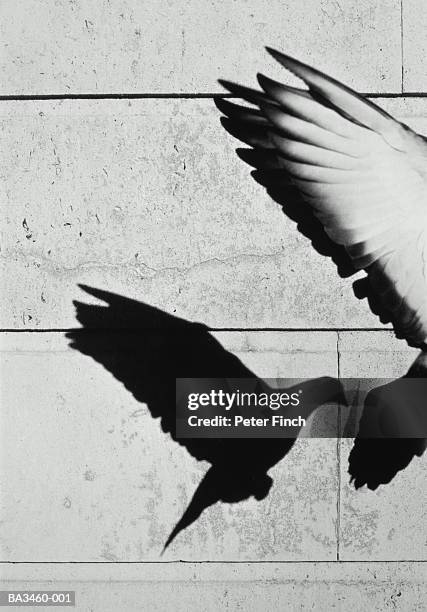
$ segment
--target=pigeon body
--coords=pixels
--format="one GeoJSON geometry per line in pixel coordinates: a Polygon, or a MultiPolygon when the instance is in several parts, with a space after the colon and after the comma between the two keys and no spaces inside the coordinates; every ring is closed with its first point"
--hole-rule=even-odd
{"type": "Polygon", "coordinates": [[[423,346],[427,339],[427,143],[424,138],[351,89],[322,73],[290,57],[269,49],[275,59],[304,82],[309,89],[297,89],[258,75],[263,92],[258,92],[229,83],[223,82],[227,88],[259,108],[242,107],[226,102],[228,117],[250,126],[246,141],[257,149],[264,148],[270,169],[277,171],[280,180],[295,187],[333,242],[344,247],[350,258],[355,270],[366,269],[371,290],[394,327],[396,334],[416,346],[423,346]]]}

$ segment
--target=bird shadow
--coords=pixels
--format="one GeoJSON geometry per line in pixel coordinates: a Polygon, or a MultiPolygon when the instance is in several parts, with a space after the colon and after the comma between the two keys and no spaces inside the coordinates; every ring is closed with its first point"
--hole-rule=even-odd
{"type": "MultiPolygon", "coordinates": [[[[267,471],[287,456],[296,438],[261,439],[177,438],[175,433],[176,417],[176,378],[233,379],[252,378],[264,389],[267,385],[213,337],[206,326],[174,316],[147,304],[105,291],[80,285],[86,293],[102,301],[104,305],[96,305],[75,301],[76,316],[83,328],[66,333],[72,348],[102,364],[140,402],[145,403],[152,417],[160,420],[161,428],[198,460],[205,460],[211,464],[197,488],[190,503],[165,543],[165,549],[181,531],[193,523],[206,508],[218,502],[237,503],[252,497],[260,501],[267,496],[273,482],[267,471]]],[[[309,412],[321,405],[343,400],[341,383],[333,378],[325,377],[299,383],[298,388],[304,392],[309,412]]]]}
{"type": "MultiPolygon", "coordinates": [[[[176,378],[231,379],[247,378],[255,379],[262,389],[266,384],[214,338],[205,325],[179,318],[147,304],[105,291],[81,285],[82,289],[105,304],[101,306],[75,301],[76,315],[83,328],[66,333],[73,348],[100,363],[140,402],[145,403],[152,417],[159,420],[163,432],[169,435],[193,457],[211,464],[198,486],[188,506],[165,542],[166,549],[181,531],[196,521],[205,509],[218,502],[237,503],[252,497],[260,501],[268,495],[273,482],[268,473],[271,468],[285,458],[294,444],[296,438],[202,438],[178,438],[175,433],[176,417],[176,378]]],[[[356,272],[345,250],[330,239],[294,186],[275,165],[274,152],[265,144],[265,127],[251,116],[248,120],[242,117],[242,107],[217,97],[216,104],[225,117],[221,122],[227,131],[250,147],[236,150],[240,158],[252,167],[252,176],[282,208],[284,214],[296,223],[299,231],[309,239],[318,253],[333,260],[341,277],[349,277],[356,272]]],[[[425,440],[405,439],[371,439],[372,431],[364,411],[349,462],[349,472],[356,488],[365,484],[372,489],[391,480],[398,471],[405,468],[416,454],[420,456],[425,449],[425,440]]],[[[311,399],[308,404],[313,411],[325,403],[344,403],[342,383],[337,379],[325,377],[298,384],[311,399]]],[[[377,302],[366,277],[355,281],[353,285],[356,298],[368,299],[371,309],[385,323],[390,321],[389,313],[377,302]]],[[[380,393],[377,399],[377,409],[388,415],[388,398],[380,393]]],[[[250,102],[260,93],[236,86],[241,89],[242,97],[250,102]]]]}
{"type": "MultiPolygon", "coordinates": [[[[223,98],[215,98],[215,104],[222,115],[221,124],[229,134],[250,148],[236,148],[237,156],[252,168],[251,175],[256,182],[263,186],[270,197],[281,207],[284,214],[295,223],[299,232],[310,240],[313,247],[319,254],[332,260],[340,277],[345,278],[353,276],[357,271],[345,249],[331,240],[298,189],[293,185],[292,180],[278,162],[277,156],[268,135],[274,129],[256,107],[273,103],[262,92],[228,81],[220,81],[232,95],[241,99],[246,105],[242,106],[223,98]]],[[[400,396],[398,405],[390,401],[392,393],[379,387],[367,396],[361,418],[348,422],[343,429],[342,437],[355,437],[354,446],[350,454],[348,472],[356,489],[366,484],[371,489],[390,482],[399,471],[408,466],[414,456],[421,456],[426,446],[425,436],[427,431],[422,423],[416,434],[406,438],[403,431],[395,427],[390,434],[391,423],[396,423],[396,413],[406,414],[406,425],[411,419],[411,409],[418,410],[408,399],[407,395],[400,396]],[[382,415],[384,429],[380,432],[374,429],[372,419],[373,413],[382,415]],[[371,409],[375,399],[375,412],[371,409]]],[[[353,293],[358,300],[366,299],[372,312],[379,317],[381,323],[386,324],[392,321],[391,314],[380,302],[370,286],[369,279],[366,275],[353,281],[353,293]]],[[[404,378],[389,383],[388,389],[393,390],[403,379],[414,376],[413,367],[404,378]]],[[[422,396],[418,398],[418,405],[424,407],[424,400],[422,396]]]]}
{"type": "MultiPolygon", "coordinates": [[[[404,470],[415,456],[421,457],[427,448],[427,386],[426,369],[419,363],[424,357],[420,355],[402,378],[390,381],[367,392],[364,402],[355,401],[349,412],[357,412],[356,406],[362,404],[362,412],[359,416],[353,448],[350,453],[348,471],[351,481],[357,490],[365,485],[372,490],[391,482],[398,472],[404,470]]],[[[347,426],[351,430],[354,415],[348,419],[347,426]]],[[[344,437],[351,435],[350,431],[344,430],[344,437]]]]}

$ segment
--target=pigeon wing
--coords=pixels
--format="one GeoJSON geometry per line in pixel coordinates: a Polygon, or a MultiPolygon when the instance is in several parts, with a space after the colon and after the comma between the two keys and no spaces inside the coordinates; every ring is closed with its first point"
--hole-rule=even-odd
{"type": "Polygon", "coordinates": [[[260,84],[271,103],[260,101],[259,106],[269,123],[269,138],[278,156],[280,165],[291,178],[332,240],[346,249],[356,269],[366,269],[373,291],[390,313],[397,334],[414,344],[423,344],[427,337],[427,146],[423,138],[393,118],[380,108],[340,83],[316,70],[276,51],[268,50],[280,63],[304,81],[309,90],[302,95],[296,90],[259,75],[260,84]]]}

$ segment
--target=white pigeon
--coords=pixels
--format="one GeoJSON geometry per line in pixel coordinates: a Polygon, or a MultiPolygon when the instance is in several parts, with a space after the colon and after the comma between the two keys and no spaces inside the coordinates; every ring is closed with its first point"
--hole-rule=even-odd
{"type": "Polygon", "coordinates": [[[406,339],[411,345],[423,347],[427,339],[427,140],[362,96],[330,77],[280,52],[267,48],[270,54],[287,69],[305,82],[308,89],[297,89],[258,75],[263,92],[257,92],[222,81],[229,90],[257,105],[260,109],[245,109],[258,129],[265,129],[269,147],[274,149],[277,167],[281,168],[309,205],[331,240],[345,248],[355,268],[366,270],[372,292],[389,315],[398,336],[406,339]]]}

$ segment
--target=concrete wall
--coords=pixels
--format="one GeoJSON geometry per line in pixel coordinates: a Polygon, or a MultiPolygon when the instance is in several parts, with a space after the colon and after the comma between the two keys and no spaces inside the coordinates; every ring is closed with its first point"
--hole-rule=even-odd
{"type": "Polygon", "coordinates": [[[0,335],[2,520],[0,534],[2,588],[75,588],[79,610],[300,609],[425,610],[427,543],[426,518],[427,497],[425,457],[416,458],[385,487],[356,489],[349,481],[348,460],[353,440],[300,439],[270,473],[275,483],[265,500],[213,505],[160,556],[166,537],[185,509],[208,466],[171,440],[139,401],[99,363],[70,348],[64,332],[77,326],[73,299],[99,303],[77,287],[79,282],[141,301],[172,315],[207,324],[225,352],[234,354],[258,377],[367,376],[399,377],[405,373],[416,353],[383,327],[364,301],[354,299],[351,279],[339,278],[332,262],[320,255],[252,178],[235,153],[236,143],[222,128],[211,94],[220,92],[217,77],[253,84],[257,70],[284,79],[284,75],[262,50],[265,43],[311,62],[362,91],[379,96],[377,103],[427,134],[425,9],[422,0],[285,2],[261,0],[216,1],[106,0],[19,0],[0,6],[0,103],[2,206],[0,335]]]}

